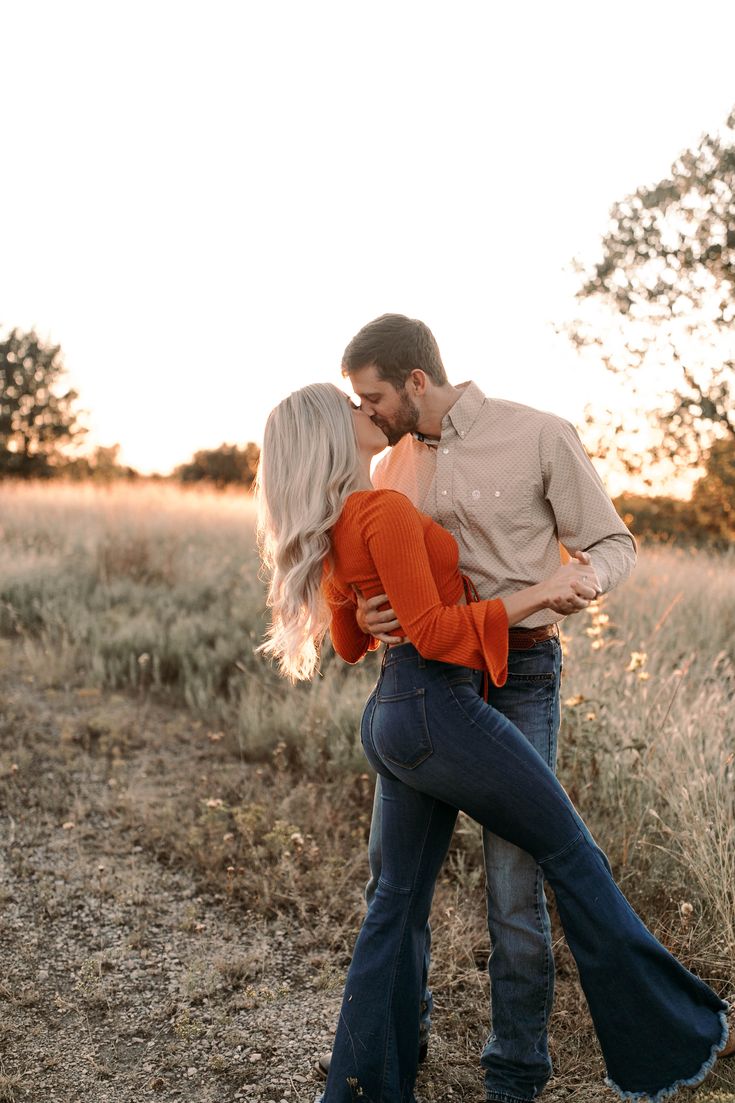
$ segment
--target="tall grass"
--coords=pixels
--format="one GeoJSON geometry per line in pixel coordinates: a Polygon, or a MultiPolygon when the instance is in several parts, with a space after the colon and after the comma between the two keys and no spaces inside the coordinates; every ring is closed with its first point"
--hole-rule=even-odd
{"type": "MultiPolygon", "coordinates": [[[[327,653],[322,675],[310,686],[291,689],[253,652],[265,625],[264,590],[259,577],[250,499],[157,486],[101,488],[77,486],[0,484],[0,631],[24,648],[36,674],[50,684],[108,686],[182,703],[228,733],[245,757],[278,758],[279,767],[315,780],[364,771],[357,735],[359,710],[377,670],[374,657],[353,671],[327,653]]],[[[612,858],[617,873],[650,922],[706,974],[728,986],[735,981],[735,556],[659,547],[644,549],[632,580],[564,624],[565,675],[559,775],[612,858]]],[[[479,832],[465,822],[453,853],[448,877],[464,890],[480,892],[479,832]]],[[[228,817],[243,840],[269,826],[250,813],[228,817]]],[[[476,940],[463,935],[466,955],[476,940]]],[[[455,922],[440,915],[439,926],[455,922]]]]}
{"type": "Polygon", "coordinates": [[[287,688],[269,665],[253,653],[265,629],[264,588],[259,580],[252,500],[245,494],[224,494],[157,484],[111,487],[0,483],[0,634],[16,638],[40,676],[55,684],[89,684],[144,693],[154,691],[207,717],[209,724],[226,726],[236,734],[244,754],[265,754],[281,740],[311,764],[357,762],[353,720],[374,671],[374,661],[349,679],[327,648],[322,675],[310,687],[287,688]]]}
{"type": "Polygon", "coordinates": [[[560,775],[585,814],[598,826],[608,848],[614,839],[613,858],[630,894],[658,899],[660,921],[676,941],[688,945],[703,967],[733,981],[735,944],[735,556],[661,547],[643,551],[631,581],[565,626],[566,667],[569,671],[561,741],[560,775]]]}

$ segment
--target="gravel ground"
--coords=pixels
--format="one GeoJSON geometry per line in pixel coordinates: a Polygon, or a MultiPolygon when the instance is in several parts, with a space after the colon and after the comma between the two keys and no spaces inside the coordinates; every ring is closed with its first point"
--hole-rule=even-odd
{"type": "MultiPolygon", "coordinates": [[[[344,962],[318,961],[310,933],[285,920],[270,922],[204,890],[194,872],[168,862],[159,845],[141,846],[130,799],[162,800],[173,788],[191,786],[193,776],[219,748],[201,750],[201,734],[189,714],[90,689],[47,686],[41,674],[5,641],[0,641],[0,825],[3,833],[0,873],[0,1102],[137,1103],[147,1098],[198,1103],[312,1103],[321,1084],[313,1070],[315,1057],[329,1047],[338,1007],[344,962]]],[[[417,1088],[423,1100],[479,1103],[481,1083],[477,1065],[455,1067],[438,1028],[417,1088]]],[[[584,1069],[552,1081],[544,1094],[544,1103],[610,1103],[613,1097],[600,1084],[600,1061],[585,1061],[584,1069]]],[[[727,1070],[696,1096],[698,1103],[735,1103],[735,1070],[727,1070]]]]}
{"type": "Polygon", "coordinates": [[[38,838],[23,838],[17,831],[12,850],[22,849],[22,866],[3,870],[4,923],[3,942],[7,965],[2,982],[5,1097],[22,1099],[97,1100],[101,1103],[119,1103],[149,1095],[163,1099],[238,1100],[311,1100],[315,1094],[310,1059],[329,1043],[337,1000],[298,982],[298,956],[284,930],[264,931],[255,919],[229,917],[218,900],[200,896],[184,876],[164,871],[143,854],[123,855],[108,846],[76,847],[73,862],[66,863],[67,839],[51,845],[38,838]],[[242,965],[241,946],[256,949],[250,970],[242,965]]]}
{"type": "MultiPolygon", "coordinates": [[[[4,662],[0,676],[0,803],[3,837],[0,871],[0,956],[0,1100],[127,1103],[149,1097],[165,1100],[238,1101],[313,1101],[319,1083],[313,1071],[314,1056],[329,1046],[339,999],[337,987],[325,992],[322,978],[305,976],[297,931],[234,908],[226,898],[205,894],[186,870],[168,868],[159,856],[132,842],[130,827],[116,811],[116,795],[126,784],[125,774],[136,770],[137,783],[168,789],[180,779],[165,767],[180,759],[180,738],[148,761],[144,746],[122,758],[114,746],[91,751],[79,746],[75,733],[90,731],[90,715],[101,703],[93,691],[58,692],[40,688],[13,663],[4,662]]],[[[137,705],[121,697],[112,701],[122,715],[137,705]]],[[[3,644],[0,658],[10,660],[9,648],[3,644]]]]}

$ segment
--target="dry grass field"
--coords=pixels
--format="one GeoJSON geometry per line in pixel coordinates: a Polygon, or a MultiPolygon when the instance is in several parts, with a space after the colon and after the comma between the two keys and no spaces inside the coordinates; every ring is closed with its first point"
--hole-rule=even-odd
{"type": "MultiPolygon", "coordinates": [[[[162,485],[103,488],[0,483],[0,809],[3,837],[0,1100],[195,1100],[310,1101],[314,1098],[313,1058],[329,1041],[344,971],[360,919],[372,787],[358,743],[358,717],[377,669],[374,656],[353,670],[329,654],[314,685],[292,689],[253,653],[265,621],[250,502],[242,496],[184,492],[162,485]]],[[[566,623],[560,776],[606,851],[627,894],[658,936],[724,995],[735,990],[735,557],[660,547],[644,548],[635,575],[625,586],[566,623]]],[[[486,936],[479,832],[462,820],[433,907],[436,1026],[431,1053],[417,1087],[422,1099],[475,1102],[482,1096],[477,1056],[487,1029],[486,936]]],[[[602,1068],[571,962],[560,935],[557,940],[558,988],[552,1035],[556,1074],[543,1098],[591,1103],[613,1097],[600,1085],[602,1068]]],[[[696,1096],[700,1103],[735,1101],[735,1068],[718,1069],[696,1096]]]]}

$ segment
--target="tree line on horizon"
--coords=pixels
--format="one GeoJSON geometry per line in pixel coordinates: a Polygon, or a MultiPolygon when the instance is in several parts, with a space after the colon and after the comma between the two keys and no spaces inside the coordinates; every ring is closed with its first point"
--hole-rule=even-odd
{"type": "MultiPolygon", "coordinates": [[[[134,469],[119,462],[119,445],[99,446],[79,455],[74,449],[86,433],[76,410],[77,392],[58,388],[64,371],[60,347],[45,345],[34,332],[25,333],[15,328],[0,343],[0,477],[33,478],[104,482],[144,478],[134,469]]],[[[696,540],[723,546],[735,543],[735,441],[725,436],[716,439],[706,454],[706,473],[695,485],[689,502],[664,496],[623,494],[614,499],[617,510],[636,534],[668,541],[696,540]]],[[[200,449],[167,478],[185,485],[204,483],[220,488],[236,486],[250,491],[257,471],[260,450],[257,444],[249,441],[242,447],[226,443],[215,449],[200,449]]]]}
{"type": "MultiPolygon", "coordinates": [[[[142,478],[139,472],[119,461],[120,445],[98,446],[86,451],[78,450],[86,434],[77,405],[79,394],[74,390],[61,387],[65,370],[60,346],[46,343],[35,332],[13,328],[0,339],[0,477],[83,480],[106,482],[122,479],[133,480],[142,478]]],[[[240,446],[224,443],[216,449],[200,449],[186,462],[176,467],[170,478],[188,484],[204,481],[219,487],[238,485],[247,490],[251,488],[257,468],[259,448],[253,441],[240,446]]]]}
{"type": "MultiPolygon", "coordinates": [[[[652,443],[636,448],[636,438],[614,410],[588,406],[583,437],[593,457],[611,459],[650,488],[651,496],[624,495],[617,501],[622,513],[650,531],[679,536],[684,530],[723,543],[735,543],[735,108],[719,133],[703,135],[697,147],[680,153],[665,179],[642,187],[613,206],[601,245],[601,256],[592,264],[577,263],[579,314],[562,327],[581,357],[593,355],[625,383],[628,395],[640,395],[639,423],[647,425],[652,443]],[[668,472],[704,467],[689,503],[655,495],[655,489],[668,472]],[[664,364],[671,382],[654,409],[645,393],[649,381],[664,364]]],[[[0,477],[139,478],[138,472],[119,464],[117,445],[78,452],[85,431],[76,410],[77,392],[60,388],[64,370],[60,347],[43,343],[35,333],[14,329],[0,339],[0,477]]],[[[205,482],[251,488],[257,468],[259,446],[250,442],[198,451],[169,477],[184,483],[205,482]]]]}

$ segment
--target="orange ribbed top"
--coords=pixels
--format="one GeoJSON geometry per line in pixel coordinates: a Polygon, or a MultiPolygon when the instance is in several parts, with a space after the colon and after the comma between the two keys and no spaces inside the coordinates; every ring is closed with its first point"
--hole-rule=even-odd
{"type": "Polygon", "coordinates": [[[465,590],[458,566],[458,548],[454,538],[431,518],[419,512],[404,494],[391,490],[354,491],[347,499],[340,517],[332,531],[333,575],[325,581],[325,593],[332,612],[331,635],[334,648],[347,662],[355,663],[380,643],[361,632],[355,617],[354,585],[366,598],[385,593],[402,626],[392,634],[407,636],[423,657],[487,670],[494,684],[503,685],[507,677],[508,623],[505,607],[500,599],[457,605],[465,590]]]}

